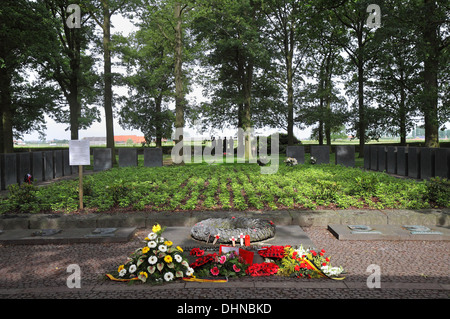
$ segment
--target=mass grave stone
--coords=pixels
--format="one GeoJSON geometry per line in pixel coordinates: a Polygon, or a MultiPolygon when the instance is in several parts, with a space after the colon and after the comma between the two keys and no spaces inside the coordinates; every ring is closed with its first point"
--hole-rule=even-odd
{"type": "Polygon", "coordinates": [[[69,161],[69,149],[68,151],[67,149],[62,151],[63,155],[63,174],[64,176],[68,176],[72,174],[72,170],[69,161]]]}
{"type": "Polygon", "coordinates": [[[388,146],[387,149],[387,165],[386,169],[387,173],[394,174],[398,173],[397,172],[397,147],[392,146],[388,146]]]}
{"type": "Polygon", "coordinates": [[[436,152],[435,157],[435,176],[437,177],[446,178],[450,178],[450,149],[444,148],[439,148],[434,152],[436,152]]]}
{"type": "Polygon", "coordinates": [[[31,168],[31,173],[35,182],[39,182],[44,180],[43,157],[43,152],[39,151],[35,152],[32,152],[32,154],[31,161],[32,159],[31,168]]]}
{"type": "Polygon", "coordinates": [[[373,170],[377,171],[378,169],[378,153],[379,147],[377,146],[370,146],[370,169],[373,170]]]}
{"type": "Polygon", "coordinates": [[[428,179],[432,177],[434,177],[435,167],[435,150],[437,149],[431,148],[422,148],[420,154],[420,159],[421,163],[420,168],[421,174],[421,179],[428,179]]]}
{"type": "Polygon", "coordinates": [[[55,150],[54,153],[54,176],[55,178],[62,177],[63,175],[63,155],[62,150],[55,150]]]}
{"type": "Polygon", "coordinates": [[[421,166],[420,156],[420,152],[421,148],[415,147],[409,147],[408,154],[408,177],[418,179],[420,178],[421,166]]]}
{"type": "Polygon", "coordinates": [[[133,167],[138,165],[138,158],[137,149],[135,148],[119,148],[119,167],[133,167]]]}
{"type": "Polygon", "coordinates": [[[44,179],[45,181],[52,180],[54,177],[54,166],[53,155],[53,151],[44,151],[43,154],[43,173],[44,179]]]}
{"type": "Polygon", "coordinates": [[[3,189],[7,189],[9,185],[14,184],[16,184],[18,180],[17,173],[17,163],[16,156],[15,152],[10,154],[1,154],[2,160],[2,165],[1,174],[2,174],[1,181],[1,188],[3,189]]]}
{"type": "Polygon", "coordinates": [[[330,149],[329,146],[311,146],[311,150],[310,151],[311,157],[314,157],[316,160],[316,164],[329,164],[330,153],[330,149]]]}
{"type": "Polygon", "coordinates": [[[397,174],[403,176],[407,176],[408,172],[408,148],[406,147],[400,146],[402,147],[397,147],[397,174]]]}
{"type": "Polygon", "coordinates": [[[24,152],[20,153],[17,153],[17,177],[19,184],[23,183],[24,177],[27,174],[31,174],[31,154],[28,152],[24,152]]]}
{"type": "MultiPolygon", "coordinates": [[[[162,149],[160,148],[145,148],[144,151],[144,166],[147,167],[159,167],[163,166],[163,156],[162,149]]],[[[194,157],[195,155],[195,146],[194,148],[194,157]]]]}
{"type": "Polygon", "coordinates": [[[336,149],[335,164],[350,167],[354,167],[355,165],[355,147],[352,145],[346,145],[344,146],[336,146],[336,149]]]}
{"type": "Polygon", "coordinates": [[[304,164],[305,160],[305,153],[304,146],[287,146],[286,149],[286,156],[291,158],[295,158],[296,159],[298,164],[304,164]]]}
{"type": "Polygon", "coordinates": [[[364,149],[364,169],[368,170],[369,168],[370,170],[371,162],[371,154],[372,150],[371,146],[365,146],[364,149]]]}
{"type": "Polygon", "coordinates": [[[96,171],[102,171],[113,168],[112,167],[112,152],[111,148],[94,148],[93,151],[93,163],[94,161],[93,170],[96,171]]]}
{"type": "Polygon", "coordinates": [[[384,170],[385,172],[387,168],[386,163],[387,165],[387,151],[385,146],[378,146],[377,149],[378,167],[378,171],[383,172],[384,170]]]}

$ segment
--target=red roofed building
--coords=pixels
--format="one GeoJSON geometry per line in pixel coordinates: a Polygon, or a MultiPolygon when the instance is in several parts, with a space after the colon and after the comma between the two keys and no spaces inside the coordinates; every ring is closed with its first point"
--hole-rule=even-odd
{"type": "Polygon", "coordinates": [[[123,136],[114,136],[114,139],[115,143],[120,144],[125,144],[129,141],[131,140],[133,143],[134,144],[138,144],[145,143],[145,139],[144,136],[129,135],[125,135],[123,136]]]}

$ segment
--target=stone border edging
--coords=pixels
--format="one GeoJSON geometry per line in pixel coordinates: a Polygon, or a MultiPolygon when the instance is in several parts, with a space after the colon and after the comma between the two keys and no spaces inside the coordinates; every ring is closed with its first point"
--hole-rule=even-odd
{"type": "Polygon", "coordinates": [[[272,221],[277,225],[298,225],[302,227],[309,227],[314,226],[325,227],[329,224],[399,225],[410,224],[450,227],[450,209],[428,209],[426,210],[329,210],[308,211],[286,210],[258,212],[260,211],[236,212],[215,211],[165,212],[138,212],[116,213],[68,214],[10,214],[0,215],[0,230],[19,229],[45,229],[56,228],[60,229],[75,228],[133,227],[142,228],[151,228],[156,222],[168,227],[187,226],[191,227],[196,223],[207,218],[236,217],[265,218],[272,221]]]}

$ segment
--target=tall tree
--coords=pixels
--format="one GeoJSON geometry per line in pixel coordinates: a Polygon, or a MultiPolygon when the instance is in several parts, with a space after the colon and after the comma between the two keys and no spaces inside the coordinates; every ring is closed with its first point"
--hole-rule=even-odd
{"type": "Polygon", "coordinates": [[[293,131],[294,127],[294,88],[295,78],[301,66],[308,44],[307,30],[310,23],[308,17],[311,16],[311,1],[281,0],[271,0],[267,1],[262,1],[262,8],[268,20],[267,27],[264,31],[274,44],[276,52],[280,55],[281,68],[277,75],[282,78],[281,83],[286,93],[287,117],[287,124],[288,144],[293,146],[294,140],[294,135],[293,131]]]}
{"type": "Polygon", "coordinates": [[[420,13],[416,22],[419,28],[422,39],[419,45],[421,54],[420,57],[424,64],[423,77],[422,111],[424,116],[425,128],[425,145],[429,147],[439,147],[439,128],[442,123],[439,119],[439,92],[439,79],[446,66],[443,62],[449,62],[450,29],[449,6],[448,2],[443,0],[422,0],[419,5],[420,13]]]}
{"type": "Polygon", "coordinates": [[[70,11],[69,4],[77,4],[81,1],[59,0],[44,0],[43,2],[48,11],[48,18],[52,24],[54,35],[54,40],[44,53],[46,61],[41,64],[40,72],[46,81],[53,81],[57,83],[69,106],[69,115],[57,116],[55,120],[62,123],[69,123],[72,140],[77,140],[79,136],[79,129],[89,127],[93,121],[98,119],[99,114],[98,109],[94,106],[90,108],[89,106],[96,102],[99,95],[98,84],[99,78],[95,71],[95,61],[92,55],[87,54],[94,27],[90,21],[88,15],[81,10],[80,15],[80,27],[75,27],[68,22],[74,13],[70,11]]]}
{"type": "MultiPolygon", "coordinates": [[[[114,129],[113,100],[113,93],[112,89],[113,81],[111,54],[111,17],[118,11],[122,9],[126,2],[125,0],[96,0],[89,4],[88,3],[86,8],[101,29],[103,37],[102,38],[103,60],[104,69],[103,74],[104,101],[103,102],[105,114],[106,136],[106,147],[111,149],[113,154],[115,154],[114,129]]],[[[112,163],[116,164],[116,157],[112,156],[112,163]]]]}
{"type": "Polygon", "coordinates": [[[161,147],[162,138],[170,138],[175,118],[174,114],[168,107],[168,103],[174,100],[175,94],[173,42],[170,37],[171,26],[166,23],[167,13],[164,8],[156,6],[145,6],[138,9],[139,22],[135,25],[140,29],[126,37],[114,36],[115,50],[121,54],[123,63],[127,66],[127,75],[123,77],[122,82],[129,87],[128,96],[122,98],[124,104],[120,112],[120,123],[122,127],[139,129],[143,132],[148,145],[155,138],[157,147],[161,147]]]}
{"type": "Polygon", "coordinates": [[[44,128],[44,112],[52,110],[56,102],[53,90],[47,86],[27,83],[26,79],[29,67],[41,58],[39,53],[47,49],[49,34],[46,28],[45,19],[42,28],[35,28],[35,22],[43,18],[38,4],[23,0],[13,1],[3,1],[0,11],[0,116],[0,153],[10,153],[14,151],[13,139],[15,135],[34,129],[44,128]]]}
{"type": "MultiPolygon", "coordinates": [[[[218,124],[218,127],[223,127],[225,123],[237,126],[245,131],[252,130],[255,124],[255,118],[252,113],[258,107],[255,100],[255,90],[263,86],[255,86],[259,77],[263,78],[264,74],[270,67],[271,57],[268,50],[268,39],[264,38],[261,31],[266,21],[265,16],[261,9],[261,3],[254,1],[235,1],[217,0],[212,2],[208,2],[206,14],[196,20],[196,29],[198,36],[198,40],[207,42],[207,54],[203,61],[205,67],[209,67],[211,76],[208,80],[212,83],[211,87],[212,92],[211,103],[204,103],[205,115],[211,119],[213,124],[218,124]]],[[[250,158],[250,143],[246,141],[245,157],[250,158]]],[[[240,139],[239,144],[244,142],[240,139]]],[[[264,94],[263,90],[258,92],[264,94]]]]}
{"type": "Polygon", "coordinates": [[[346,41],[341,41],[342,37],[336,38],[337,42],[345,51],[348,56],[350,63],[356,71],[357,91],[357,96],[355,124],[356,135],[359,139],[359,156],[363,158],[365,141],[369,138],[367,135],[367,128],[369,124],[367,111],[368,107],[365,101],[366,69],[367,62],[373,57],[367,54],[369,45],[374,45],[373,40],[375,31],[370,28],[367,24],[368,16],[367,9],[372,2],[369,0],[354,0],[352,1],[343,1],[339,4],[327,4],[331,9],[334,14],[335,18],[339,20],[343,29],[342,31],[347,37],[346,41]]]}

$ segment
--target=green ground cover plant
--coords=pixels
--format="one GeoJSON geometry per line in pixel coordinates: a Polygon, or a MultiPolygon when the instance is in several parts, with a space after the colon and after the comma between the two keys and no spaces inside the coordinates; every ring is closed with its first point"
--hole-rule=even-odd
{"type": "MultiPolygon", "coordinates": [[[[83,177],[84,203],[85,209],[100,212],[120,210],[155,211],[218,210],[236,210],[329,209],[367,208],[372,209],[417,209],[449,206],[450,184],[447,180],[435,179],[426,182],[407,179],[401,179],[379,172],[364,171],[360,168],[348,168],[333,164],[325,165],[315,165],[307,164],[288,167],[281,162],[277,174],[265,175],[260,173],[260,167],[256,164],[231,164],[211,165],[203,164],[149,168],[141,167],[117,168],[83,177]]],[[[36,187],[32,185],[11,186],[8,197],[1,200],[0,213],[49,212],[59,212],[70,213],[78,210],[78,179],[53,183],[44,187],[36,187]]]]}

